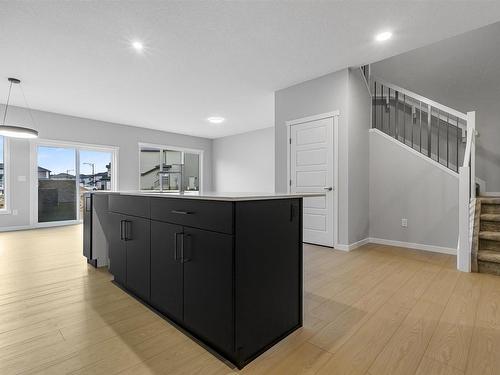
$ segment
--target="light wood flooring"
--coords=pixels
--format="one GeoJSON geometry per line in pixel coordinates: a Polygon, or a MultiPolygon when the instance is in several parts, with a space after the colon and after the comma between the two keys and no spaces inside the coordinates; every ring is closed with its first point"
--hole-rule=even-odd
{"type": "Polygon", "coordinates": [[[111,283],[109,273],[88,266],[81,254],[81,225],[57,228],[0,233],[0,374],[232,374],[368,374],[372,375],[409,374],[429,375],[436,374],[500,374],[500,276],[461,273],[455,270],[455,258],[451,256],[376,245],[368,245],[348,253],[308,245],[304,247],[305,277],[305,326],[292,334],[240,371],[228,366],[111,283]]]}

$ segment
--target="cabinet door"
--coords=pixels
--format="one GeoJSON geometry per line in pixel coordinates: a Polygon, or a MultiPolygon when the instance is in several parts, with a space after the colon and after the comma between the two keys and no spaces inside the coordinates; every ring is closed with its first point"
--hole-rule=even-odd
{"type": "Polygon", "coordinates": [[[109,269],[110,273],[114,275],[114,280],[125,287],[126,283],[126,250],[125,243],[123,239],[123,230],[124,216],[118,214],[110,213],[108,219],[108,226],[107,237],[109,248],[109,262],[110,260],[109,269]]]}
{"type": "Polygon", "coordinates": [[[92,259],[91,243],[92,235],[92,195],[88,193],[83,195],[84,202],[83,213],[83,254],[88,260],[92,259]]]}
{"type": "Polygon", "coordinates": [[[153,221],[151,223],[151,304],[157,309],[171,318],[180,322],[183,320],[183,266],[180,259],[180,250],[183,238],[182,235],[183,230],[182,226],[153,221]]]}
{"type": "Polygon", "coordinates": [[[231,353],[234,349],[233,320],[233,236],[185,227],[184,232],[184,241],[181,256],[184,266],[184,323],[197,334],[223,351],[231,353]]]}
{"type": "Polygon", "coordinates": [[[142,299],[148,302],[150,297],[150,223],[149,219],[137,218],[138,217],[125,216],[125,221],[124,225],[126,249],[126,287],[142,299]]]}

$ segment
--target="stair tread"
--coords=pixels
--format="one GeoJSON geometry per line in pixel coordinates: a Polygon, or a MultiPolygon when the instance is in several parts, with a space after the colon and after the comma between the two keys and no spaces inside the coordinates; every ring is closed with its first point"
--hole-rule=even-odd
{"type": "Polygon", "coordinates": [[[481,218],[482,221],[491,221],[500,222],[500,214],[481,214],[480,218],[481,218]]]}
{"type": "Polygon", "coordinates": [[[500,232],[486,231],[483,231],[479,232],[479,238],[481,239],[497,241],[500,241],[500,232]]]}
{"type": "Polygon", "coordinates": [[[488,250],[479,250],[477,256],[478,260],[492,262],[496,263],[500,263],[500,252],[488,250]]]}
{"type": "Polygon", "coordinates": [[[500,204],[500,198],[494,197],[482,197],[477,199],[480,199],[482,204],[500,204]]]}

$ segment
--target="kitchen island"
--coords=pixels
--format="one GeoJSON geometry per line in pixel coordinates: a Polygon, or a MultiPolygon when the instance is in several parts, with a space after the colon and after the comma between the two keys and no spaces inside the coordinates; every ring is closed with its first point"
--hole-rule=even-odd
{"type": "Polygon", "coordinates": [[[193,337],[240,368],[302,325],[302,195],[276,194],[205,194],[201,195],[137,192],[94,192],[85,194],[84,225],[84,254],[92,265],[103,266],[109,261],[109,271],[114,275],[114,282],[176,324],[193,337]]]}

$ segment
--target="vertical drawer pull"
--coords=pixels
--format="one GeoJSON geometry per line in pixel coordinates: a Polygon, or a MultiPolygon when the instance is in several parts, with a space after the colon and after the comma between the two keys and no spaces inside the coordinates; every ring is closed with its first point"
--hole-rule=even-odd
{"type": "MultiPolygon", "coordinates": [[[[178,236],[184,234],[181,232],[177,232],[175,233],[174,234],[174,259],[175,261],[179,260],[177,253],[178,254],[177,248],[178,250],[178,239],[177,241],[178,236]]],[[[183,245],[183,242],[182,243],[183,245]]]]}
{"type": "Polygon", "coordinates": [[[192,260],[191,259],[191,258],[186,257],[185,254],[185,245],[184,247],[186,240],[185,242],[186,237],[190,242],[191,240],[191,235],[189,234],[183,234],[182,239],[181,256],[181,263],[186,263],[192,260]]]}

